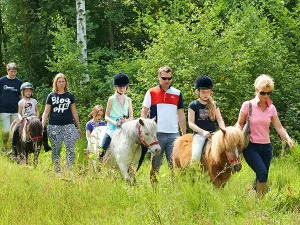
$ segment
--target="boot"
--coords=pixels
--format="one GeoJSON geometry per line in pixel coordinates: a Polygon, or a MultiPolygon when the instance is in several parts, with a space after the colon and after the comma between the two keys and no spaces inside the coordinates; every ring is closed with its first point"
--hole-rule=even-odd
{"type": "Polygon", "coordinates": [[[47,131],[46,128],[43,132],[43,136],[42,134],[43,140],[43,144],[45,152],[51,151],[53,149],[49,146],[48,142],[48,138],[47,131]]]}
{"type": "Polygon", "coordinates": [[[100,163],[103,163],[104,156],[106,151],[101,147],[99,149],[99,158],[98,158],[100,163]]]}
{"type": "Polygon", "coordinates": [[[45,152],[51,151],[53,149],[49,146],[48,142],[44,143],[43,144],[45,152]]]}
{"type": "Polygon", "coordinates": [[[256,192],[258,197],[261,197],[266,193],[267,189],[267,182],[260,182],[262,183],[257,182],[256,187],[256,192]]]}

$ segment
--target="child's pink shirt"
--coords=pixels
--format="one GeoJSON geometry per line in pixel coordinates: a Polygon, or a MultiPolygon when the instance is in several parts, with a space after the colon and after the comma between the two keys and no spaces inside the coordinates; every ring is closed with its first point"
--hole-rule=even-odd
{"type": "MultiPolygon", "coordinates": [[[[267,104],[268,105],[264,112],[261,109],[258,105],[259,99],[258,97],[253,98],[255,99],[250,100],[250,101],[252,105],[252,113],[250,119],[250,141],[253,143],[266,144],[270,143],[270,137],[269,135],[270,131],[269,129],[272,117],[277,115],[277,111],[275,107],[270,99],[268,99],[267,104]]],[[[243,103],[243,104],[240,111],[248,115],[249,109],[249,101],[247,101],[243,103]]]]}

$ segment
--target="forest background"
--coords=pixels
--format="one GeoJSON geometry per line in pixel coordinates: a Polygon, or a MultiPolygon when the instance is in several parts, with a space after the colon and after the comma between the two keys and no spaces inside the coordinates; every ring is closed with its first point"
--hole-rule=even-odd
{"type": "MultiPolygon", "coordinates": [[[[275,82],[275,89],[271,97],[277,109],[282,123],[295,142],[300,139],[300,73],[299,69],[300,51],[300,3],[296,0],[151,0],[88,0],[86,4],[88,65],[80,61],[81,53],[76,41],[76,0],[0,0],[0,76],[6,75],[5,67],[8,62],[15,61],[19,66],[18,77],[35,85],[34,97],[38,99],[40,111],[43,111],[46,97],[51,90],[53,76],[59,72],[66,74],[69,80],[70,90],[75,95],[82,128],[89,119],[88,114],[95,104],[106,105],[108,97],[114,93],[113,76],[120,71],[130,76],[130,88],[127,93],[133,100],[135,118],[139,116],[145,91],[158,83],[156,70],[163,65],[170,65],[175,70],[173,84],[183,92],[186,107],[195,97],[193,84],[196,77],[203,74],[211,76],[214,81],[213,97],[220,106],[226,125],[232,125],[236,122],[242,102],[255,96],[253,84],[256,77],[263,73],[271,75],[275,82]],[[87,70],[90,78],[88,83],[82,82],[87,70]]],[[[60,181],[54,175],[50,152],[40,154],[38,166],[34,171],[8,161],[4,156],[0,158],[0,218],[1,224],[202,224],[299,224],[300,198],[299,180],[300,162],[300,148],[297,143],[293,152],[288,151],[284,157],[274,157],[270,169],[269,191],[264,199],[258,200],[252,188],[254,174],[244,161],[242,171],[232,177],[223,190],[215,190],[205,174],[191,175],[182,180],[171,179],[170,171],[164,163],[159,175],[159,186],[152,190],[149,180],[149,160],[145,163],[137,174],[137,184],[133,186],[126,185],[120,177],[93,174],[84,155],[86,140],[83,136],[75,146],[76,153],[75,174],[73,182],[60,181]]],[[[281,149],[281,140],[272,127],[271,132],[274,156],[278,156],[281,149]]]]}
{"type": "MultiPolygon", "coordinates": [[[[130,89],[127,94],[133,99],[135,117],[139,116],[145,91],[157,83],[157,69],[163,65],[168,65],[175,70],[173,84],[183,92],[186,106],[195,98],[193,83],[196,77],[203,74],[211,76],[215,83],[213,96],[221,108],[226,125],[234,125],[242,102],[254,96],[253,82],[257,76],[264,73],[272,76],[276,84],[272,99],[278,110],[281,121],[293,138],[299,141],[300,133],[299,112],[300,100],[300,73],[299,69],[300,51],[300,23],[299,19],[300,5],[296,0],[283,1],[279,0],[266,1],[258,0],[218,0],[214,1],[176,0],[149,1],[145,0],[112,0],[104,1],[90,0],[86,2],[88,66],[89,83],[82,83],[83,75],[86,71],[85,63],[80,62],[80,53],[76,39],[76,1],[64,0],[54,1],[36,0],[1,0],[0,23],[0,70],[2,75],[6,75],[5,66],[7,62],[16,61],[19,66],[18,76],[24,81],[31,81],[35,87],[34,95],[40,101],[40,109],[43,110],[45,99],[51,88],[54,75],[59,72],[66,74],[70,82],[70,89],[75,95],[82,125],[88,120],[87,116],[92,107],[97,104],[106,105],[107,98],[113,93],[113,75],[119,72],[127,73],[130,78],[130,89]]],[[[275,144],[281,140],[275,134],[275,144]]]]}

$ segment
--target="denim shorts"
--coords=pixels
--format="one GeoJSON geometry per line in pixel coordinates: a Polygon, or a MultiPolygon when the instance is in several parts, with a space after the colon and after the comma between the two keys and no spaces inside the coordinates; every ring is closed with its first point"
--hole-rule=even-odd
{"type": "Polygon", "coordinates": [[[18,113],[0,113],[0,118],[2,125],[2,132],[8,132],[10,131],[10,127],[13,121],[18,118],[18,113]]]}

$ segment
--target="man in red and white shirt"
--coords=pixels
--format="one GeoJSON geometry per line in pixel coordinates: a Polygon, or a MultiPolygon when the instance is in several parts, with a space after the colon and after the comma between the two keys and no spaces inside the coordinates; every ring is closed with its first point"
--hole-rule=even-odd
{"type": "MultiPolygon", "coordinates": [[[[152,158],[152,168],[150,173],[150,177],[152,181],[156,181],[155,174],[159,169],[162,163],[163,155],[166,152],[166,158],[169,164],[170,168],[172,168],[172,153],[174,140],[179,136],[178,127],[178,122],[181,129],[182,136],[186,133],[186,120],[184,112],[184,105],[183,98],[181,92],[177,89],[171,86],[172,74],[172,69],[168,66],[162,66],[158,71],[159,85],[148,90],[146,94],[143,102],[143,106],[141,116],[145,118],[148,116],[148,112],[150,112],[149,117],[151,118],[155,118],[158,126],[158,131],[157,136],[159,143],[161,147],[161,152],[157,155],[152,158]]],[[[143,148],[143,154],[140,160],[143,160],[145,152],[145,148],[143,148]]]]}

